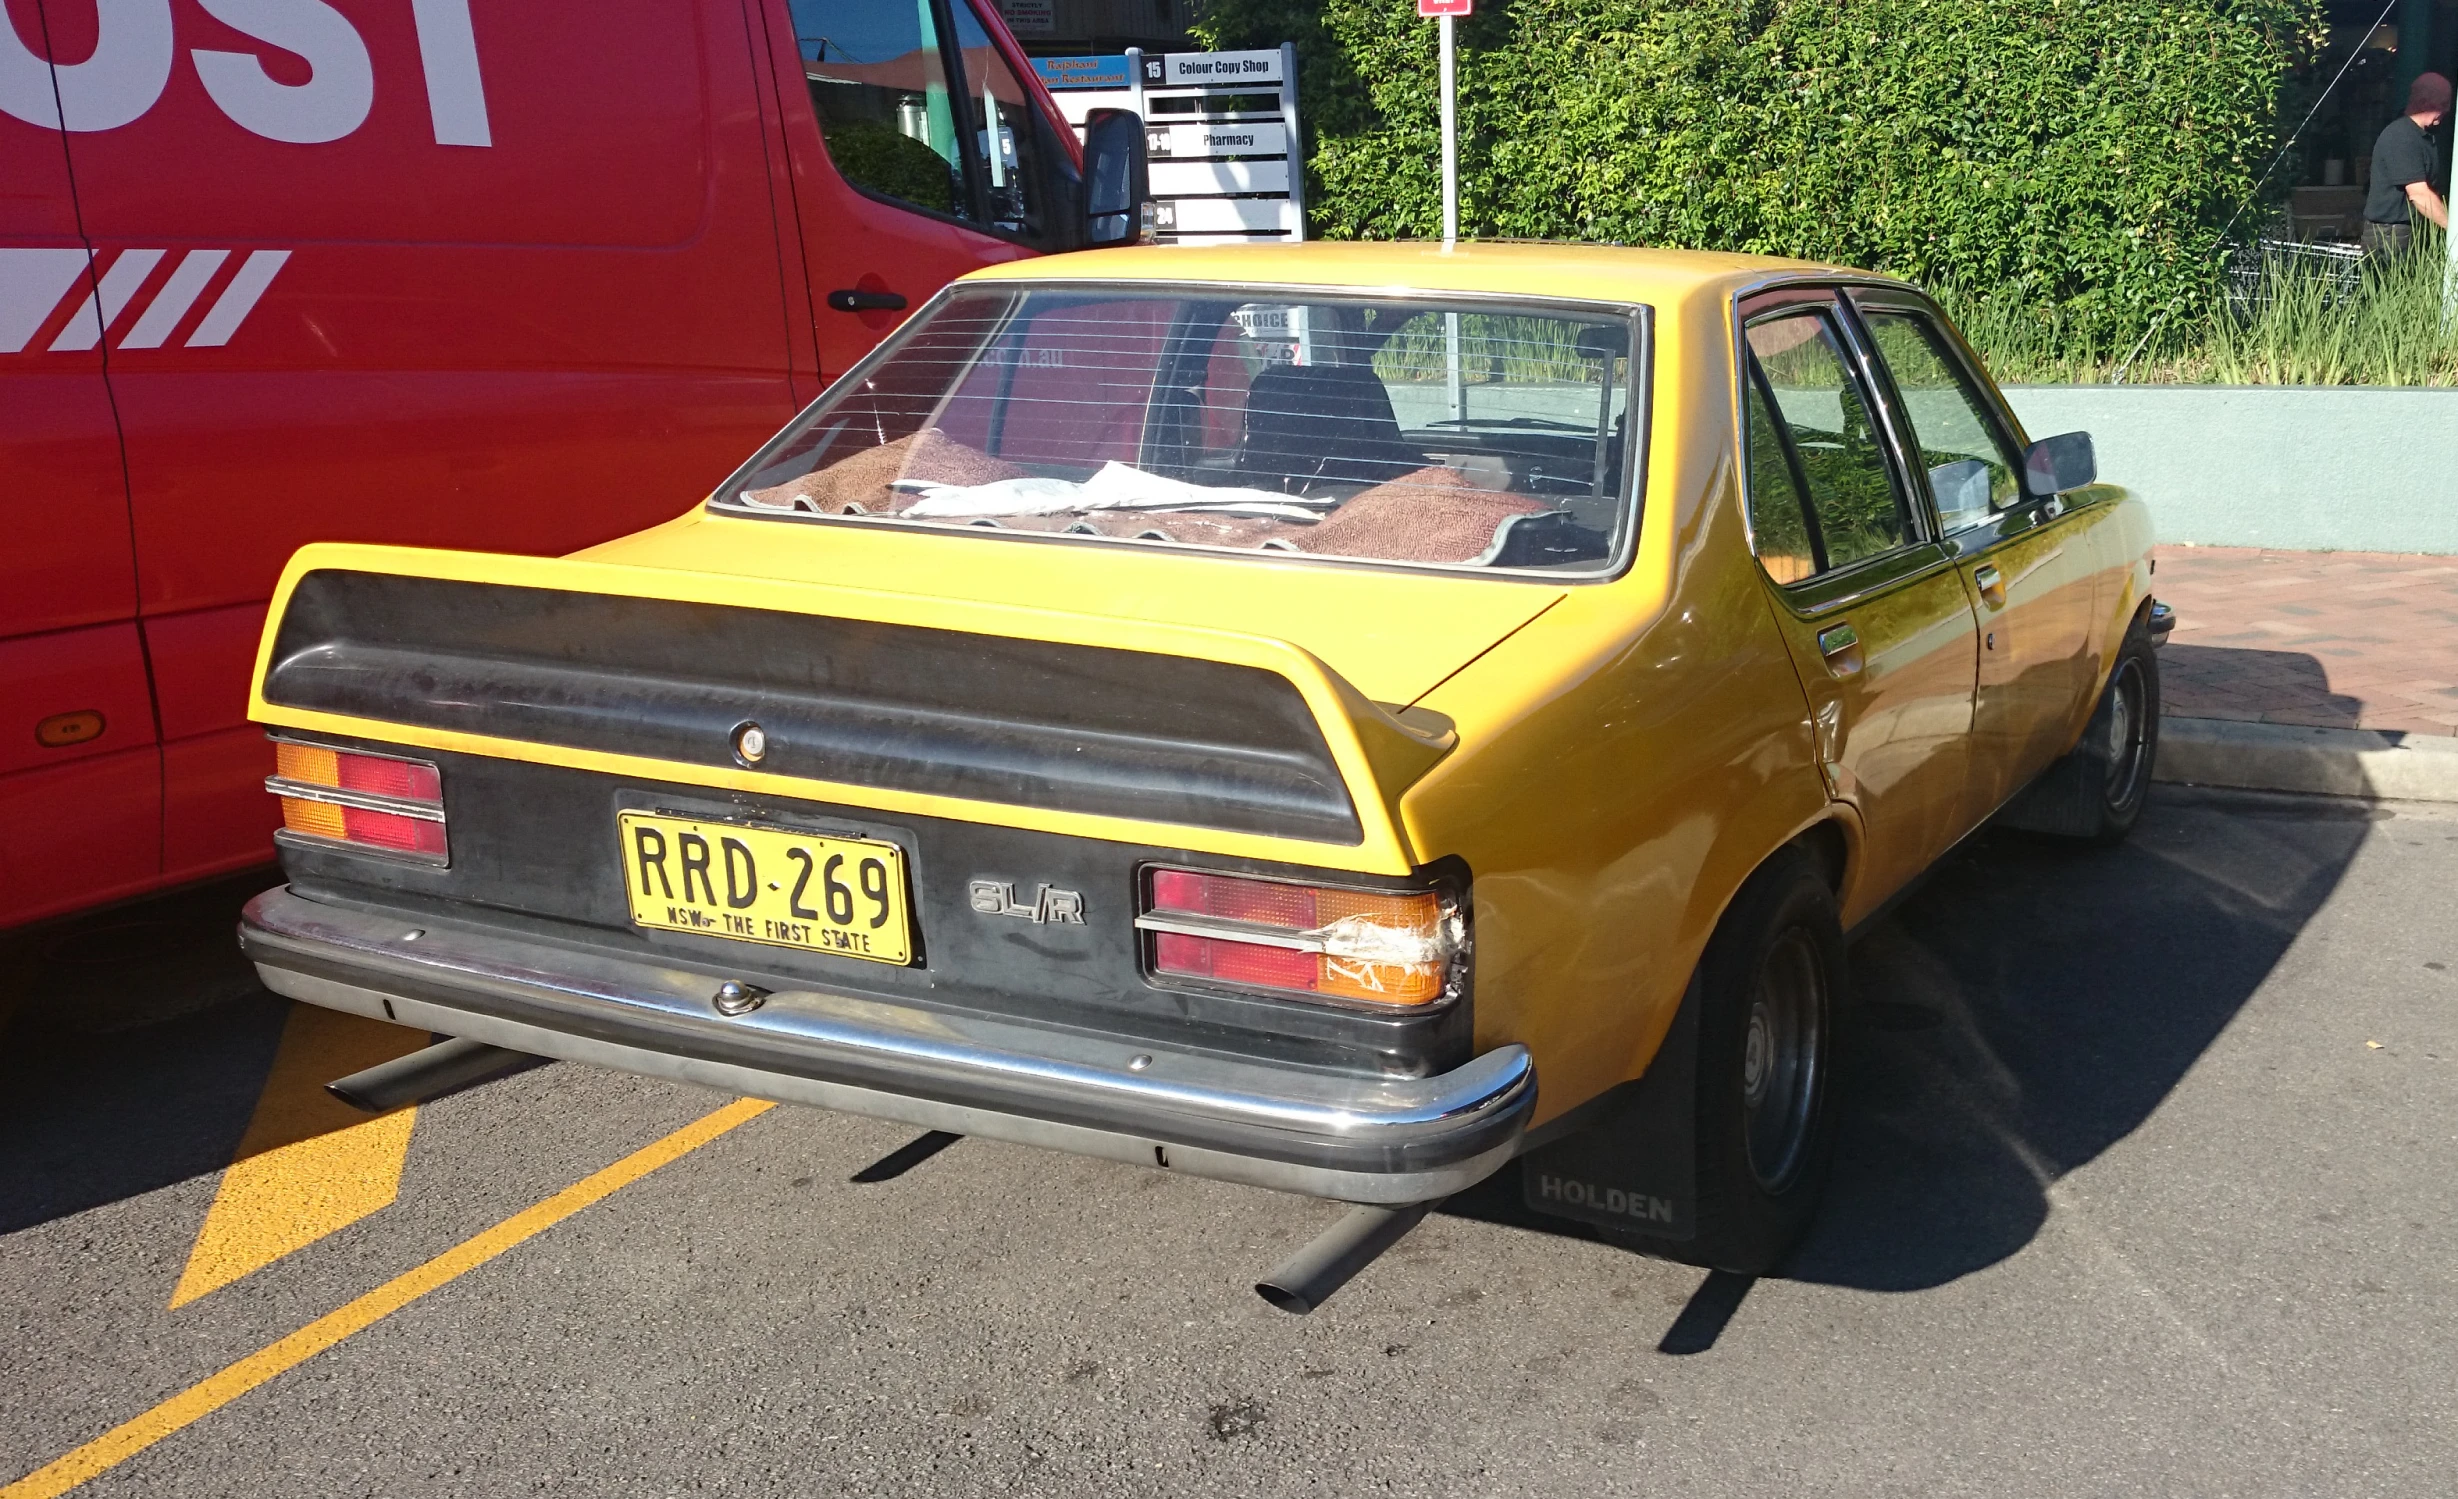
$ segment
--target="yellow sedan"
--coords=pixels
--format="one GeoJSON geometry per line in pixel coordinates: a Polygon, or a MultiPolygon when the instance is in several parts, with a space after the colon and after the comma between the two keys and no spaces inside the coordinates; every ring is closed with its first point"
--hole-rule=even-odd
{"type": "Polygon", "coordinates": [[[1810,1222],[1832,1150],[1836,1032],[1849,1022],[1846,935],[1990,817],[2085,839],[2121,838],[2143,805],[2159,718],[2145,507],[2096,479],[2087,435],[2030,440],[1948,321],[1911,286],[1838,268],[1738,256],[1550,246],[1282,245],[1109,251],[995,267],[952,285],[687,515],[564,560],[319,544],[287,568],[261,646],[252,710],[278,740],[287,884],[250,905],[242,941],[277,993],[460,1038],[357,1097],[409,1098],[541,1055],[1358,1204],[1348,1219],[1258,1289],[1306,1310],[1440,1200],[1508,1167],[1535,1209],[1600,1223],[1642,1248],[1748,1273],[1774,1267],[1810,1222]]]}

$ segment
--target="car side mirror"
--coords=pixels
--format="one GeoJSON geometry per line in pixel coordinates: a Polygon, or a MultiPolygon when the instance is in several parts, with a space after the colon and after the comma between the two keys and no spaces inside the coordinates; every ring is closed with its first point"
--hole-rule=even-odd
{"type": "Polygon", "coordinates": [[[1092,110],[1087,118],[1083,153],[1086,213],[1086,243],[1097,246],[1132,244],[1143,235],[1145,207],[1149,197],[1147,141],[1143,119],[1131,110],[1092,110]]]}
{"type": "Polygon", "coordinates": [[[2045,438],[2032,444],[2025,457],[2025,490],[2031,496],[2049,496],[2088,486],[2097,480],[2095,449],[2090,433],[2077,431],[2045,438]]]}
{"type": "Polygon", "coordinates": [[[1980,460],[1966,458],[1938,465],[1929,470],[1929,480],[1941,524],[1945,530],[1952,531],[1988,515],[1992,497],[1992,474],[1988,464],[1980,460]]]}

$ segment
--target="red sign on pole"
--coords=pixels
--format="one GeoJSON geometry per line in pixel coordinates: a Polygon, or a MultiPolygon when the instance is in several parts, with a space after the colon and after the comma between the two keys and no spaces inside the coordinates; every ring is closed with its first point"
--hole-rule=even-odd
{"type": "Polygon", "coordinates": [[[1416,0],[1418,14],[1422,17],[1430,18],[1447,16],[1464,17],[1472,14],[1473,0],[1416,0]]]}

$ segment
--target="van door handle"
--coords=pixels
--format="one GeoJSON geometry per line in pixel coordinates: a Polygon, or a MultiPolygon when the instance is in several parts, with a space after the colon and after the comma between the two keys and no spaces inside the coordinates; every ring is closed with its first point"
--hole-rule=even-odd
{"type": "Polygon", "coordinates": [[[1985,602],[1993,609],[2003,608],[2007,602],[2001,574],[1994,565],[1983,564],[1974,571],[1973,582],[1985,602]]]}
{"type": "Polygon", "coordinates": [[[826,294],[825,301],[830,308],[841,312],[854,313],[870,311],[904,311],[909,304],[905,296],[892,292],[855,289],[839,289],[826,294]]]}
{"type": "Polygon", "coordinates": [[[1817,642],[1833,676],[1840,678],[1857,674],[1862,669],[1863,659],[1857,631],[1848,621],[1821,630],[1817,636],[1817,642]]]}

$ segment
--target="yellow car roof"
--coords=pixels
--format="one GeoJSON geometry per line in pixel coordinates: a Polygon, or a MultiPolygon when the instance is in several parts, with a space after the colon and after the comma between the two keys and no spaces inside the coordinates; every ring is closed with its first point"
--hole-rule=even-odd
{"type": "Polygon", "coordinates": [[[1005,263],[969,273],[963,281],[1027,280],[1197,282],[1383,290],[1424,290],[1539,295],[1650,305],[1676,302],[1713,285],[1730,285],[1782,274],[1869,274],[1809,261],[1718,252],[1546,243],[1461,243],[1449,251],[1431,240],[1156,246],[1101,249],[1005,263]]]}

